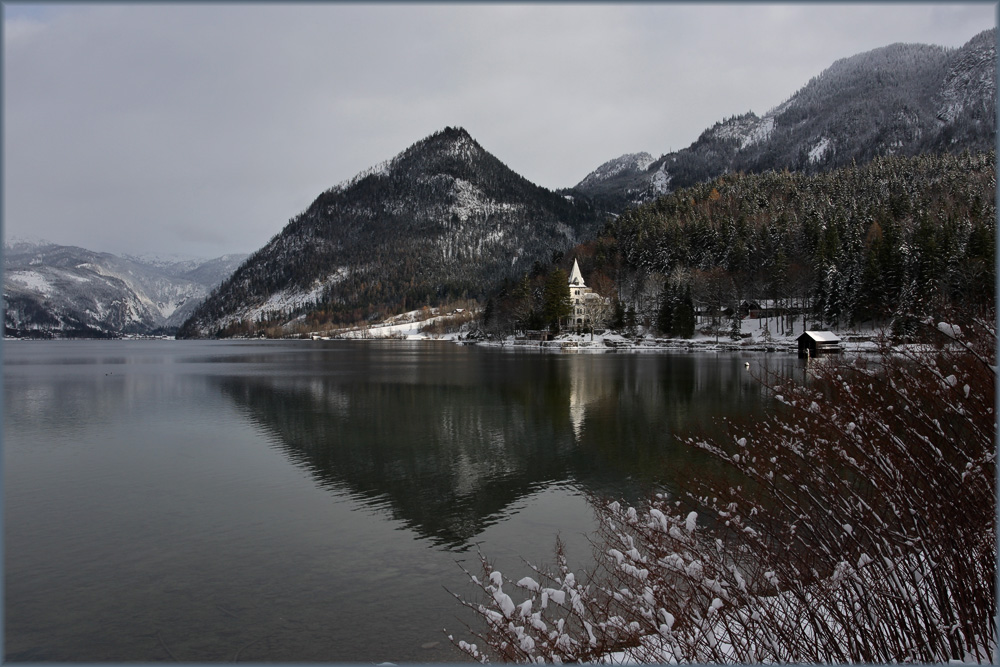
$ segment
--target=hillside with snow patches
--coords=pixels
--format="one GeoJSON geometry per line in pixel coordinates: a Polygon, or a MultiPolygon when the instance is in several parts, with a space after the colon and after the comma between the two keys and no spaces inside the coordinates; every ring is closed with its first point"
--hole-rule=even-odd
{"type": "Polygon", "coordinates": [[[185,320],[196,305],[244,259],[246,255],[229,255],[209,260],[189,260],[122,256],[44,242],[13,242],[4,244],[4,270],[3,295],[5,314],[5,326],[8,334],[111,336],[168,332],[175,329],[185,320]]]}
{"type": "Polygon", "coordinates": [[[987,151],[995,147],[996,71],[996,29],[982,32],[958,49],[916,44],[895,44],[839,60],[784,102],[760,117],[751,112],[715,123],[689,147],[653,160],[638,162],[630,154],[601,165],[572,189],[573,194],[589,196],[613,212],[731,172],[759,173],[786,169],[811,173],[867,162],[878,156],[908,156],[931,152],[987,151]]]}
{"type": "Polygon", "coordinates": [[[447,128],[411,146],[396,157],[320,194],[307,210],[290,220],[285,228],[234,272],[192,315],[182,328],[182,336],[242,335],[266,323],[285,324],[299,322],[309,329],[319,324],[373,321],[385,316],[451,300],[480,297],[531,268],[534,262],[548,262],[551,256],[593,236],[604,220],[588,201],[577,201],[533,184],[506,167],[461,128],[447,128]]]}

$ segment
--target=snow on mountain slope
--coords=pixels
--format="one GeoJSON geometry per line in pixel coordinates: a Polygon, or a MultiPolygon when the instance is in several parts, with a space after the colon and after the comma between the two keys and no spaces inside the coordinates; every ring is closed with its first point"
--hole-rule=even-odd
{"type": "Polygon", "coordinates": [[[717,124],[708,131],[713,138],[721,140],[734,140],[740,149],[766,141],[775,127],[775,117],[770,113],[759,119],[753,112],[717,124]]]}
{"type": "Polygon", "coordinates": [[[592,187],[599,183],[608,181],[618,176],[645,171],[654,160],[650,154],[645,152],[626,154],[604,163],[584,178],[579,184],[592,187]]]}
{"type": "Polygon", "coordinates": [[[6,328],[18,331],[37,330],[86,332],[113,335],[125,333],[141,333],[177,327],[191,311],[245,256],[239,255],[209,261],[126,257],[44,242],[27,242],[15,240],[4,245],[5,270],[3,290],[6,328]]]}

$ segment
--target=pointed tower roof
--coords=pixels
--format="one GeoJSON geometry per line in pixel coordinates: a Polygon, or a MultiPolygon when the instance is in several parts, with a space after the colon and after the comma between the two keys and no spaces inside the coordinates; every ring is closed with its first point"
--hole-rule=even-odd
{"type": "Polygon", "coordinates": [[[580,287],[585,287],[584,279],[583,278],[578,263],[576,259],[574,259],[574,264],[571,273],[569,277],[569,284],[574,285],[580,287]]]}

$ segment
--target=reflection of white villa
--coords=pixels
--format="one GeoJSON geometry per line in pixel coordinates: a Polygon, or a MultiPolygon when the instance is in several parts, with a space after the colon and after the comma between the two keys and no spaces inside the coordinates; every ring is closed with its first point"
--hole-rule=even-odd
{"type": "Polygon", "coordinates": [[[570,389],[569,406],[569,419],[576,441],[579,442],[582,437],[588,405],[599,402],[615,386],[611,383],[607,383],[605,376],[595,370],[595,357],[591,355],[580,355],[567,358],[570,389]]]}
{"type": "Polygon", "coordinates": [[[572,314],[570,320],[571,326],[578,327],[591,326],[595,324],[601,308],[605,303],[605,299],[585,285],[583,277],[576,259],[574,259],[574,264],[569,279],[570,294],[572,306],[572,314]]]}

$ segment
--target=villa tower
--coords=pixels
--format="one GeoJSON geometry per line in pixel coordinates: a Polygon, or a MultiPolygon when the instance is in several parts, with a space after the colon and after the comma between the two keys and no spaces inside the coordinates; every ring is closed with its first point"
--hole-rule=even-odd
{"type": "Polygon", "coordinates": [[[573,267],[569,277],[570,296],[572,305],[572,313],[570,321],[571,327],[578,329],[593,326],[597,318],[598,310],[605,300],[586,285],[576,259],[574,259],[573,267]]]}

